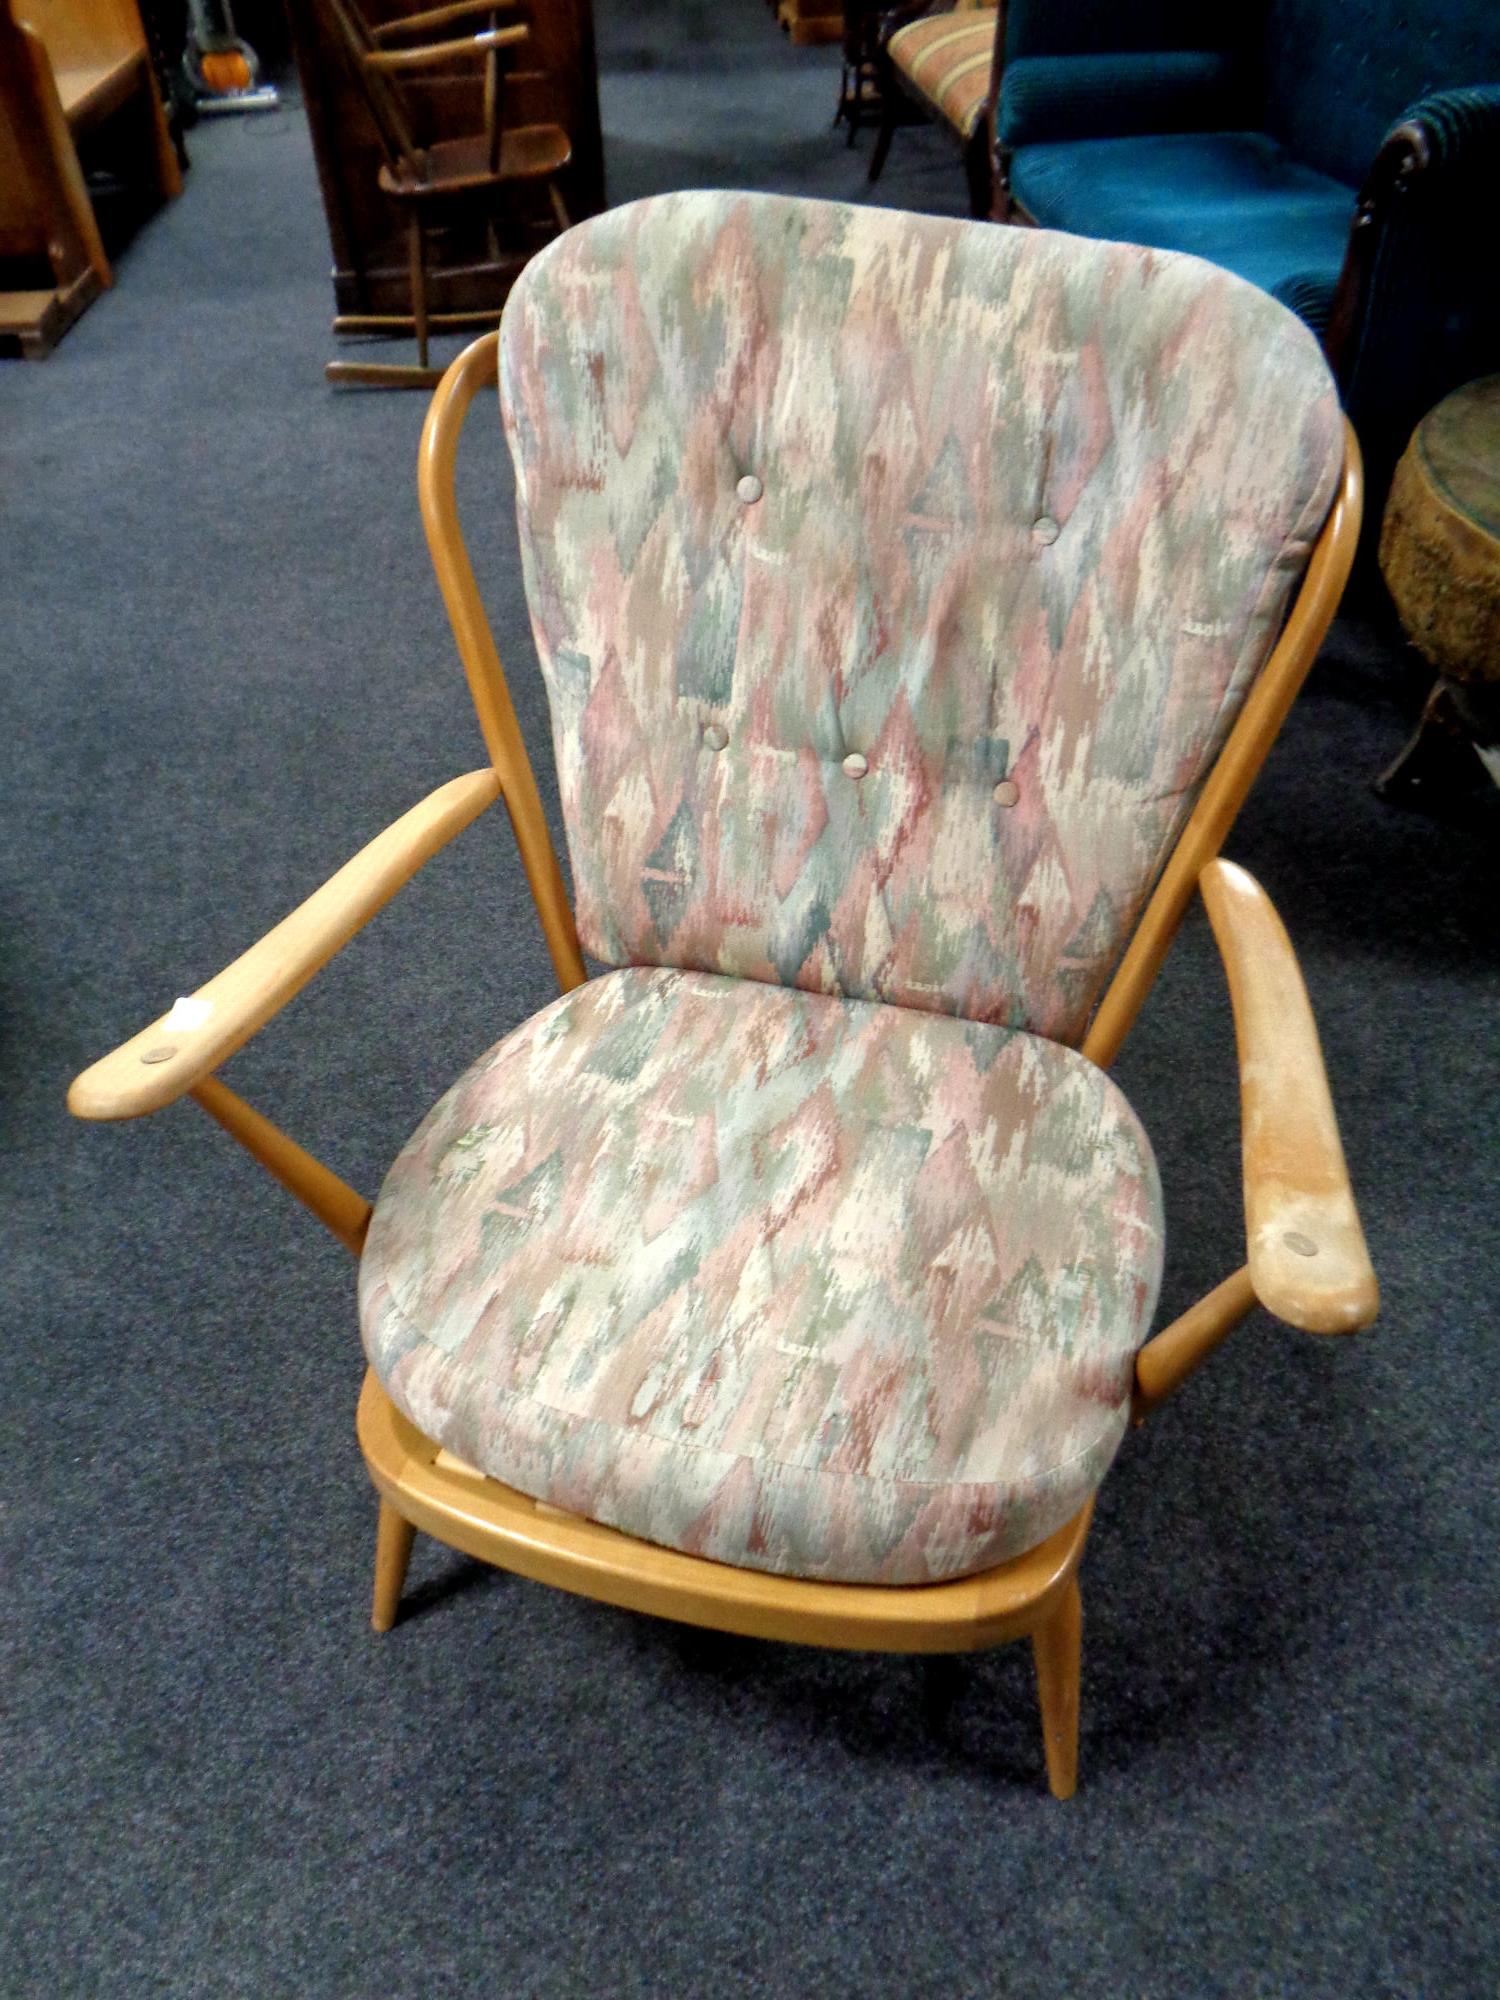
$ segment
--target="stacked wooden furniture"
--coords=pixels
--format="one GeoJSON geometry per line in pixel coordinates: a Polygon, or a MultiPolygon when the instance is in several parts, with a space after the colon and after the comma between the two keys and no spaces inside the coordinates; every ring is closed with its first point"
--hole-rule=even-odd
{"type": "MultiPolygon", "coordinates": [[[[506,123],[509,69],[531,38],[525,7],[514,0],[458,0],[372,30],[352,0],[321,0],[340,30],[350,70],[364,89],[366,105],[381,135],[385,161],[377,178],[380,191],[407,218],[410,306],[406,314],[337,315],[334,332],[357,335],[415,334],[417,364],[336,360],[326,370],[329,380],[390,387],[435,388],[442,372],[429,366],[429,265],[435,240],[445,229],[478,223],[484,234],[484,263],[476,268],[507,289],[537,245],[538,223],[545,240],[571,223],[558,183],[571,158],[571,141],[561,125],[506,123]],[[417,144],[400,80],[447,68],[455,58],[483,66],[483,129],[423,146],[417,144]]],[[[437,325],[470,324],[492,317],[492,304],[473,313],[444,316],[437,325]]]]}
{"type": "Polygon", "coordinates": [[[843,38],[845,27],[843,0],[769,0],[778,23],[794,45],[817,46],[837,43],[843,38]]]}
{"type": "MultiPolygon", "coordinates": [[[[408,221],[378,184],[386,155],[363,88],[351,69],[331,12],[313,0],[287,0],[287,12],[314,145],[332,252],[336,313],[343,320],[406,319],[412,313],[408,221]]],[[[604,207],[604,179],[591,0],[550,0],[532,7],[526,53],[505,78],[504,122],[510,127],[558,126],[571,140],[571,157],[556,179],[568,215],[576,221],[604,207]]],[[[448,235],[426,270],[430,324],[489,310],[498,315],[510,280],[493,262],[483,228],[448,235]]],[[[484,75],[472,65],[403,74],[402,93],[419,147],[430,149],[484,128],[484,75]]],[[[416,0],[360,0],[360,13],[374,31],[425,11],[416,0]]]]}
{"type": "Polygon", "coordinates": [[[137,0],[0,0],[0,346],[15,346],[28,356],[43,356],[91,301],[113,280],[80,162],[80,149],[107,128],[121,167],[167,197],[181,192],[180,174],[154,79],[137,0]]]}

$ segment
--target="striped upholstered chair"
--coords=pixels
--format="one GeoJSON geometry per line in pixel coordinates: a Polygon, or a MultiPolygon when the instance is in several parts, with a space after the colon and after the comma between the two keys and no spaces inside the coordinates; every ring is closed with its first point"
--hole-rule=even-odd
{"type": "MultiPolygon", "coordinates": [[[[1082,1553],[1094,1495],[1125,1435],[1257,1301],[1301,1328],[1342,1333],[1370,1320],[1377,1298],[1292,950],[1262,892],[1215,854],[1333,613],[1358,530],[1358,469],[1316,341],[1264,292],[1193,259],[1055,235],[770,196],[676,194],[612,211],[558,238],[521,276],[503,321],[448,371],[425,428],[419,481],[430,541],[492,761],[418,805],[242,959],[76,1081],[69,1102],[85,1118],[126,1118],[192,1093],[356,1253],[367,1373],[357,1428],[380,1501],[374,1623],[393,1623],[415,1529],[529,1576],[631,1608],[760,1637],[899,1651],[970,1650],[1026,1635],[1035,1648],[1052,1789],[1075,1783],[1082,1553]],[[446,839],[503,797],[563,992],[474,1062],[416,1128],[372,1207],[250,1108],[213,1073],[446,839]],[[1148,1339],[1165,1243],[1155,1155],[1108,1067],[1197,886],[1224,948],[1242,1056],[1246,1235],[1226,1229],[1228,1277],[1182,1319],[1148,1339]],[[551,716],[576,920],[456,521],[452,475],[464,412],[495,381],[515,467],[522,567],[551,716]]],[[[483,978],[483,957],[456,939],[454,977],[483,978]]]]}
{"type": "Polygon", "coordinates": [[[992,204],[992,161],[985,111],[990,98],[999,0],[957,0],[957,4],[937,12],[925,7],[915,19],[909,6],[892,15],[881,57],[882,118],[871,159],[869,178],[873,184],[881,175],[904,102],[911,102],[952,133],[962,152],[969,183],[971,210],[976,217],[988,217],[992,204]]]}

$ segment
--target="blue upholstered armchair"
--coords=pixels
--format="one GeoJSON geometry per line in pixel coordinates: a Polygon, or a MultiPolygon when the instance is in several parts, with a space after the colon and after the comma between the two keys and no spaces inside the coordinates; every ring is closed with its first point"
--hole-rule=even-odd
{"type": "Polygon", "coordinates": [[[1441,0],[1420,9],[1396,0],[1251,0],[1219,12],[1180,0],[1006,0],[993,114],[996,217],[1196,253],[1253,281],[1290,306],[1323,338],[1366,453],[1372,499],[1378,500],[1412,425],[1452,386],[1500,366],[1500,287],[1487,208],[1500,166],[1500,11],[1491,0],[1441,0]]]}

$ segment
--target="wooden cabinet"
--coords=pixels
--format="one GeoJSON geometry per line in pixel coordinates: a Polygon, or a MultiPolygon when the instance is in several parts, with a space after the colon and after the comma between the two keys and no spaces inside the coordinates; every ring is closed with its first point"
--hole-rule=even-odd
{"type": "MultiPolygon", "coordinates": [[[[286,0],[312,135],[332,249],[336,310],[341,314],[407,313],[410,295],[405,222],[377,186],[382,157],[374,125],[335,38],[311,0],[286,0]]],[[[571,135],[572,163],[559,179],[573,220],[598,212],[606,202],[591,0],[547,0],[531,10],[531,38],[508,84],[507,123],[558,123],[571,135]]],[[[484,123],[480,75],[455,72],[403,79],[403,95],[423,119],[422,143],[481,130],[484,123]]],[[[436,314],[500,306],[504,298],[493,268],[486,268],[482,243],[466,244],[461,234],[445,245],[430,278],[430,309],[436,314]]],[[[363,0],[362,11],[373,26],[421,9],[396,0],[363,0]]]]}

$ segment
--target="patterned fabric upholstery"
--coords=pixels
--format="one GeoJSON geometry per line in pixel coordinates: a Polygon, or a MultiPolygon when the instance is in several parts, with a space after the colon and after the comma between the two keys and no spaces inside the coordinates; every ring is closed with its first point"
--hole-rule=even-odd
{"type": "Polygon", "coordinates": [[[953,129],[967,140],[976,127],[988,96],[995,38],[994,6],[966,7],[922,18],[896,31],[887,45],[888,58],[953,129]]]}
{"type": "Polygon", "coordinates": [[[1074,1514],[1102,1477],[1125,1427],[1133,1356],[1153,1308],[1161,1255],[1160,1195],[1149,1145],[1116,1086],[1081,1056],[1024,1033],[703,974],[637,969],[606,974],[553,1004],[485,1055],[437,1105],[390,1170],[360,1266],[361,1315],[371,1360],[390,1395],[422,1431],[513,1487],[644,1538],[743,1566],[807,1576],[901,1584],[965,1574],[1026,1550],[1074,1514]]]}
{"type": "Polygon", "coordinates": [[[1050,234],[766,196],[686,193],[619,208],[569,232],[532,261],[512,292],[502,329],[501,397],[516,467],[522,559],[553,729],[582,940],[605,963],[666,963],[988,1020],[1074,1042],[1275,633],[1329,503],[1342,449],[1338,401],[1314,340],[1276,302],[1196,260],[1050,234]]]}
{"type": "Polygon", "coordinates": [[[372,1364],[395,1402],[428,1435],[511,1486],[647,1539],[727,1562],[800,1575],[900,1585],[971,1573],[1023,1552],[1072,1515],[1100,1480],[1125,1426],[1133,1356],[1152,1312],[1161,1255],[1160,1201],[1149,1147],[1115,1086],[1063,1041],[1080,1035],[1097,990],[1273,637],[1328,503],[1341,452],[1337,403],[1311,337],[1266,296],[1191,260],[1043,234],[754,195],[673,195],[606,214],[560,237],[516,284],[501,331],[501,401],[515,461],[522,558],[552,722],[584,946],[617,965],[501,1041],[436,1107],[390,1172],[361,1264],[361,1317],[372,1364]]]}

